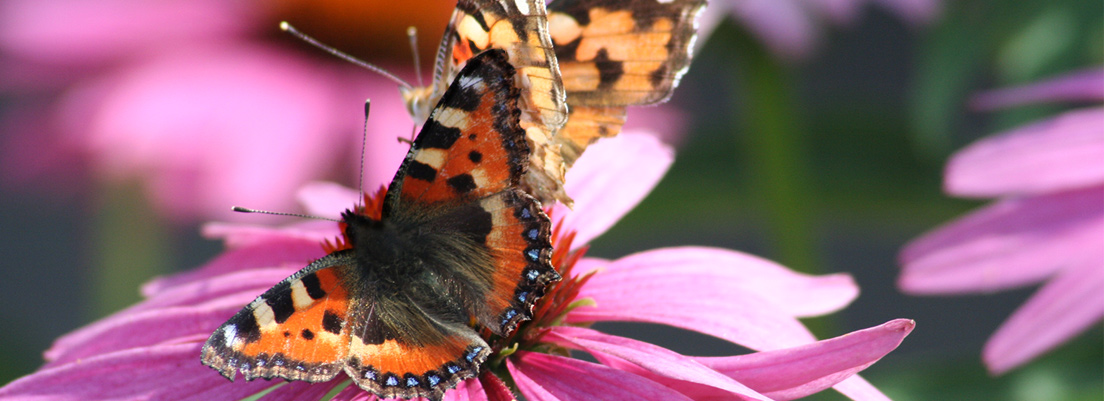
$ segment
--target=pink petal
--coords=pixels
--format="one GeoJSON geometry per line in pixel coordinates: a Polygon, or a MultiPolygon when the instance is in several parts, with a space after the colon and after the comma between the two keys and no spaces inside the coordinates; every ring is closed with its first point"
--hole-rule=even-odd
{"type": "Polygon", "coordinates": [[[592,145],[567,174],[565,189],[575,202],[573,211],[558,203],[554,207],[553,218],[563,217],[562,223],[566,228],[576,231],[575,243],[579,246],[586,244],[610,228],[642,200],[657,184],[673,161],[673,151],[650,135],[626,132],[616,137],[601,140],[592,145]]]}
{"type": "Polygon", "coordinates": [[[263,16],[234,2],[210,1],[165,1],[149,2],[129,0],[103,0],[91,2],[80,0],[55,0],[47,2],[20,0],[0,2],[0,46],[5,52],[43,62],[80,65],[90,63],[103,63],[110,59],[160,48],[176,48],[186,42],[207,42],[241,34],[265,20],[263,16]]]}
{"type": "Polygon", "coordinates": [[[812,19],[800,1],[790,0],[731,0],[716,2],[707,7],[707,19],[711,8],[717,12],[726,9],[777,55],[790,59],[797,59],[809,56],[818,40],[818,31],[812,19]]]}
{"type": "Polygon", "coordinates": [[[140,399],[159,400],[191,400],[195,401],[240,400],[275,384],[267,381],[242,382],[232,383],[213,370],[199,363],[201,343],[193,342],[131,349],[82,359],[71,363],[46,368],[12,382],[0,389],[0,398],[11,401],[116,400],[136,400],[140,399]]]}
{"type": "MultiPolygon", "coordinates": [[[[363,195],[355,190],[346,187],[336,183],[328,182],[311,182],[303,186],[298,192],[298,200],[305,207],[307,215],[338,219],[342,212],[356,205],[362,205],[364,201],[363,195]]],[[[365,188],[369,192],[374,191],[374,188],[365,188]]]]}
{"type": "Polygon", "coordinates": [[[590,329],[565,326],[558,326],[550,329],[541,340],[569,348],[586,351],[608,366],[631,372],[676,389],[679,383],[689,383],[702,386],[707,386],[714,390],[711,394],[716,397],[766,400],[767,398],[743,385],[685,356],[655,345],[627,338],[607,335],[590,329]]]}
{"type": "Polygon", "coordinates": [[[89,327],[62,337],[45,355],[49,362],[47,368],[75,362],[99,355],[140,347],[161,345],[181,342],[180,338],[207,337],[221,324],[261,293],[263,289],[259,291],[252,290],[220,298],[193,306],[183,306],[128,313],[95,323],[89,327]]]}
{"type": "Polygon", "coordinates": [[[783,308],[794,317],[807,317],[823,315],[843,309],[858,296],[859,288],[848,274],[814,276],[796,272],[771,261],[755,256],[726,249],[688,246],[650,250],[627,256],[603,268],[601,282],[607,283],[625,279],[642,286],[643,275],[652,277],[663,284],[683,288],[696,288],[694,293],[706,297],[739,291],[756,295],[783,308]]]}
{"type": "Polygon", "coordinates": [[[814,7],[817,14],[822,14],[830,18],[834,24],[847,25],[854,23],[863,7],[865,2],[864,0],[811,0],[803,3],[812,10],[814,7]]]}
{"type": "Polygon", "coordinates": [[[728,252],[696,248],[675,248],[645,252],[615,261],[597,274],[582,289],[578,298],[592,298],[597,305],[576,308],[566,317],[569,323],[578,323],[607,320],[661,323],[709,334],[754,349],[778,349],[812,342],[816,339],[792,315],[795,310],[813,310],[812,306],[804,305],[805,300],[826,302],[830,308],[845,305],[855,296],[854,283],[846,276],[830,276],[826,279],[809,279],[797,274],[784,274],[777,265],[757,258],[740,255],[734,252],[722,258],[700,257],[722,255],[728,252]],[[773,285],[777,291],[787,290],[794,293],[763,295],[761,291],[745,289],[740,283],[744,280],[753,280],[758,273],[765,275],[760,285],[773,285]],[[690,255],[687,265],[674,264],[684,255],[690,255]],[[795,297],[795,303],[784,300],[787,295],[795,297]],[[808,294],[798,294],[802,289],[808,294]]]}
{"type": "Polygon", "coordinates": [[[890,401],[890,398],[861,377],[856,375],[842,381],[834,386],[833,389],[853,400],[860,401],[890,401]]]}
{"type": "Polygon", "coordinates": [[[276,389],[262,397],[257,401],[286,401],[309,400],[319,400],[340,383],[341,379],[318,383],[312,383],[300,381],[290,382],[276,389]]]}
{"type": "Polygon", "coordinates": [[[280,238],[235,249],[230,249],[202,267],[198,269],[156,279],[144,285],[142,289],[142,294],[149,297],[170,287],[206,280],[226,273],[247,270],[262,267],[285,267],[294,271],[306,266],[310,262],[326,255],[319,243],[296,238],[280,238]]]}
{"type": "MultiPolygon", "coordinates": [[[[486,392],[483,389],[481,381],[477,379],[469,379],[458,383],[456,388],[446,391],[442,401],[487,401],[488,399],[486,392]]],[[[482,375],[489,375],[485,371],[482,375]]]]}
{"type": "Polygon", "coordinates": [[[989,197],[1020,194],[1036,194],[1104,184],[1104,119],[1104,107],[1073,111],[976,142],[955,154],[948,163],[945,176],[945,190],[950,194],[969,197],[989,197]]]}
{"type": "MultiPolygon", "coordinates": [[[[363,124],[363,90],[383,84],[358,71],[328,68],[278,50],[241,44],[219,48],[179,49],[144,60],[98,82],[89,82],[72,91],[63,101],[59,118],[71,140],[96,157],[97,172],[109,179],[142,179],[158,207],[177,220],[200,216],[240,220],[245,217],[226,211],[230,204],[279,211],[291,211],[294,193],[303,183],[322,177],[346,156],[360,160],[360,141],[363,124]]],[[[396,98],[392,103],[384,100],[373,103],[380,115],[370,121],[371,154],[367,157],[366,181],[382,174],[390,178],[405,150],[393,138],[410,127],[401,114],[401,102],[396,98]],[[394,108],[395,116],[387,119],[386,110],[394,108]]]]}
{"type": "Polygon", "coordinates": [[[639,376],[604,366],[574,359],[533,352],[521,351],[507,359],[507,368],[522,394],[530,401],[591,400],[691,400],[673,390],[639,376]]]}
{"type": "MultiPolygon", "coordinates": [[[[512,392],[501,379],[489,372],[486,371],[479,376],[479,383],[481,390],[485,390],[486,398],[487,401],[516,401],[516,398],[512,392]]],[[[473,395],[473,400],[477,399],[473,395]]]]}
{"type": "Polygon", "coordinates": [[[918,294],[985,292],[1024,285],[1041,280],[1082,257],[1087,249],[1098,247],[1104,235],[1104,186],[1022,199],[1003,200],[983,208],[921,237],[908,244],[900,254],[902,269],[899,285],[903,291],[918,294]]]}
{"type": "Polygon", "coordinates": [[[695,359],[705,365],[727,375],[775,400],[787,400],[799,398],[822,391],[863,370],[896,348],[915,326],[913,320],[897,319],[876,327],[854,332],[838,337],[792,348],[728,357],[704,357],[695,359]]]}
{"type": "Polygon", "coordinates": [[[90,185],[87,169],[88,161],[86,155],[77,147],[60,139],[61,135],[56,128],[49,111],[30,105],[6,105],[6,111],[0,115],[0,175],[7,187],[44,192],[49,195],[58,194],[58,198],[87,189],[90,185]]]}
{"type": "Polygon", "coordinates": [[[58,338],[45,354],[47,360],[61,362],[114,350],[155,344],[174,338],[195,334],[210,334],[220,323],[257,296],[295,271],[281,268],[270,268],[228,273],[220,277],[170,288],[149,299],[58,338]]]}
{"type": "MultiPolygon", "coordinates": [[[[456,388],[448,390],[443,397],[442,401],[488,401],[488,398],[482,386],[481,380],[471,379],[458,383],[456,388]]],[[[355,384],[351,384],[345,388],[333,397],[332,401],[380,401],[380,398],[362,389],[355,384]]],[[[428,401],[426,398],[418,397],[411,400],[414,401],[428,401]]],[[[399,401],[402,399],[387,399],[387,401],[399,401]]],[[[497,399],[489,401],[502,401],[497,399]]]]}
{"type": "Polygon", "coordinates": [[[992,110],[1028,104],[1067,101],[1076,101],[1095,102],[1104,101],[1104,68],[1094,67],[1025,85],[983,92],[973,97],[970,102],[972,108],[979,110],[992,110]]]}
{"type": "Polygon", "coordinates": [[[318,220],[308,220],[281,226],[258,225],[254,224],[216,222],[204,224],[201,228],[201,232],[204,237],[211,239],[222,239],[227,249],[232,249],[262,244],[266,242],[293,239],[302,240],[320,244],[326,241],[332,241],[341,236],[338,224],[332,221],[318,220]]]}
{"type": "Polygon", "coordinates": [[[983,351],[983,359],[993,374],[1001,374],[1021,365],[1063,343],[1092,326],[1100,322],[1104,314],[1104,243],[1097,236],[1097,242],[1083,253],[1080,260],[1075,261],[1037,292],[1004,323],[988,341],[983,351]]]}

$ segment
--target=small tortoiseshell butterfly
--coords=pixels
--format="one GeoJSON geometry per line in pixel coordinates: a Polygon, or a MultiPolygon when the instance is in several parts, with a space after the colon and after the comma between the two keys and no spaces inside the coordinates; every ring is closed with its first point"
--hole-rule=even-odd
{"type": "Polygon", "coordinates": [[[531,167],[522,184],[542,202],[559,200],[570,206],[571,202],[562,189],[564,173],[584,151],[587,146],[600,138],[617,135],[625,121],[626,106],[658,104],[667,100],[688,68],[697,29],[696,20],[706,4],[706,0],[556,0],[545,9],[542,0],[460,0],[439,46],[434,80],[429,88],[404,88],[403,96],[415,120],[420,122],[454,76],[473,55],[491,48],[507,49],[510,54],[510,62],[524,72],[518,84],[528,102],[523,109],[523,124],[535,149],[531,167]],[[524,124],[528,119],[537,122],[533,130],[524,124]],[[565,100],[571,111],[565,111],[565,100]]]}
{"type": "Polygon", "coordinates": [[[482,52],[469,60],[435,106],[388,189],[381,210],[355,209],[342,213],[343,247],[316,261],[269,289],[218,328],[204,344],[201,361],[232,380],[239,370],[247,380],[277,378],[321,382],[345,372],[358,386],[383,398],[440,398],[460,381],[474,376],[492,350],[480,335],[481,328],[505,337],[522,321],[530,319],[534,302],[543,295],[546,285],[561,278],[551,265],[550,223],[539,202],[519,188],[519,181],[528,167],[529,149],[520,121],[520,91],[515,85],[515,70],[503,50],[482,52]]]}

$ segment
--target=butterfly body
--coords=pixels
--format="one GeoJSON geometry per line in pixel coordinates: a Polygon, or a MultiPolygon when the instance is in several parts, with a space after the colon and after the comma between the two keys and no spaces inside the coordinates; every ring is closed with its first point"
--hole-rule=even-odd
{"type": "Polygon", "coordinates": [[[460,381],[474,376],[491,351],[479,329],[506,336],[522,321],[531,318],[533,304],[548,284],[560,278],[551,265],[550,224],[539,203],[517,186],[528,164],[529,149],[520,125],[519,95],[514,83],[515,71],[501,50],[473,57],[438,102],[392,182],[379,210],[351,209],[342,214],[343,237],[339,249],[318,260],[266,291],[215,331],[203,348],[202,362],[232,379],[239,370],[246,379],[275,377],[315,382],[331,380],[343,371],[362,388],[384,398],[440,397],[460,381]]]}

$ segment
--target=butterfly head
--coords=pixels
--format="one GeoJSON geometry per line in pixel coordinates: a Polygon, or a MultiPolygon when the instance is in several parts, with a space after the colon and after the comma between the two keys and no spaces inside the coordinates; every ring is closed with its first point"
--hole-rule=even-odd
{"type": "Polygon", "coordinates": [[[405,86],[399,88],[400,93],[408,112],[416,122],[423,122],[427,120],[436,100],[440,97],[439,93],[435,94],[435,89],[431,86],[405,86]]]}

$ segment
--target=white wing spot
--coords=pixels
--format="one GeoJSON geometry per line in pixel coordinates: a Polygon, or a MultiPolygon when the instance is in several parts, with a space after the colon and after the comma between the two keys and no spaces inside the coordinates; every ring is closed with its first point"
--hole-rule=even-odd
{"type": "Polygon", "coordinates": [[[225,345],[229,347],[233,345],[234,340],[236,339],[237,334],[236,325],[228,325],[223,327],[223,338],[225,345]]]}
{"type": "Polygon", "coordinates": [[[290,287],[293,304],[296,310],[301,310],[309,307],[315,302],[309,295],[305,286],[301,280],[295,280],[290,287]]]}
{"type": "Polygon", "coordinates": [[[515,0],[515,3],[521,14],[527,15],[530,14],[529,4],[528,6],[527,0],[515,0]]]}
{"type": "Polygon", "coordinates": [[[476,76],[459,76],[459,83],[461,87],[474,87],[478,91],[482,91],[484,88],[484,86],[481,78],[476,76]]]}

